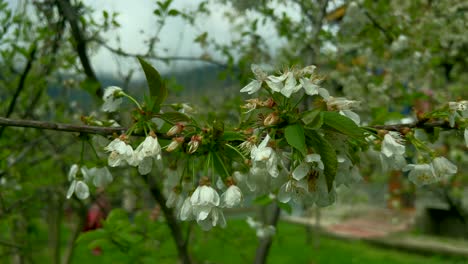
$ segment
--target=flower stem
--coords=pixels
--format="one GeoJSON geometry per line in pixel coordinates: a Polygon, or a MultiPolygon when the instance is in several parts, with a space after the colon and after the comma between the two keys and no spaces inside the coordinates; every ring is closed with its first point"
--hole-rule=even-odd
{"type": "Polygon", "coordinates": [[[141,106],[133,97],[129,95],[124,92],[120,93],[122,94],[122,96],[126,97],[134,103],[135,103],[137,107],[141,110],[143,110],[141,106]]]}

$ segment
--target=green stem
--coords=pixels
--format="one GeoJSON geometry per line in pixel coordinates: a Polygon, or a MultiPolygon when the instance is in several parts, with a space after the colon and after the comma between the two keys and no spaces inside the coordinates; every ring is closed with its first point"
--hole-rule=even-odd
{"type": "Polygon", "coordinates": [[[129,95],[124,92],[120,93],[122,94],[122,96],[126,97],[134,103],[135,103],[140,110],[143,110],[141,106],[133,97],[129,95]]]}

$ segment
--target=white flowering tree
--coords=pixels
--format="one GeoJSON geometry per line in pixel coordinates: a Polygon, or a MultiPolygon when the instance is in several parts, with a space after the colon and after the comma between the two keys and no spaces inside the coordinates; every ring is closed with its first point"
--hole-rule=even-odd
{"type": "MultiPolygon", "coordinates": [[[[157,70],[142,58],[138,59],[147,81],[148,94],[140,101],[126,89],[114,85],[101,90],[80,44],[75,48],[89,82],[84,82],[86,90],[103,97],[99,114],[83,116],[81,125],[33,119],[49,106],[36,107],[36,100],[29,112],[14,119],[10,117],[35,57],[36,45],[22,52],[27,61],[5,117],[0,117],[0,135],[10,127],[23,127],[8,134],[13,137],[18,130],[26,137],[38,138],[24,147],[32,149],[37,142],[44,140],[59,154],[64,146],[80,142],[69,154],[59,157],[63,177],[46,179],[42,182],[26,185],[31,179],[14,178],[14,164],[19,162],[21,155],[14,155],[14,141],[2,144],[2,172],[1,213],[6,215],[22,202],[24,192],[40,188],[57,208],[62,208],[66,198],[73,201],[75,209],[83,210],[89,200],[98,196],[102,189],[137,179],[159,204],[176,246],[181,263],[191,263],[187,240],[182,231],[181,222],[195,222],[202,230],[227,227],[224,210],[249,205],[247,201],[267,201],[273,208],[271,216],[265,223],[248,217],[247,222],[255,230],[259,240],[255,263],[265,263],[281,211],[291,211],[291,204],[315,205],[321,207],[333,204],[337,198],[336,188],[342,185],[350,186],[361,179],[361,160],[366,152],[378,155],[383,169],[407,171],[409,180],[419,186],[448,181],[458,172],[456,164],[434,150],[422,134],[435,139],[440,131],[449,131],[468,148],[468,101],[462,99],[466,92],[466,78],[460,74],[466,61],[461,60],[466,39],[456,40],[460,22],[448,23],[455,33],[446,35],[440,41],[447,44],[446,50],[428,46],[409,18],[399,30],[385,27],[395,21],[389,15],[377,21],[373,13],[391,10],[395,13],[421,14],[411,3],[406,5],[376,5],[373,1],[347,2],[347,12],[338,28],[342,34],[334,35],[323,29],[329,7],[329,1],[294,1],[303,13],[303,20],[295,21],[285,16],[280,17],[271,6],[252,3],[253,9],[273,21],[279,35],[288,39],[274,64],[300,64],[309,66],[289,66],[277,71],[268,70],[256,63],[264,62],[263,40],[255,34],[257,21],[249,24],[252,44],[236,46],[242,57],[237,62],[228,47],[214,45],[229,57],[230,67],[236,62],[249,80],[240,90],[247,98],[240,107],[242,111],[240,123],[231,126],[220,120],[209,122],[190,111],[190,107],[182,102],[167,102],[169,90],[157,70]],[[394,101],[397,108],[407,96],[414,96],[421,86],[438,94],[435,108],[413,114],[411,121],[388,125],[379,113],[381,104],[394,101]],[[61,138],[47,134],[42,130],[79,133],[73,142],[64,142],[61,138]],[[115,112],[129,116],[127,125],[122,126],[110,117],[115,112]],[[310,63],[334,68],[325,76],[310,63]],[[327,42],[332,42],[338,52],[320,52],[327,42]],[[403,65],[411,64],[419,64],[415,71],[408,71],[403,65]],[[23,128],[37,128],[41,133],[31,134],[23,128]],[[378,70],[389,71],[387,75],[368,73],[378,70]],[[352,54],[359,51],[365,52],[365,59],[352,54]],[[451,88],[447,92],[438,89],[438,85],[451,88]],[[385,63],[389,56],[394,56],[390,64],[385,63]],[[301,27],[305,20],[312,27],[301,27]],[[378,32],[378,37],[366,36],[378,32]],[[293,57],[308,57],[299,61],[293,57]],[[10,202],[4,203],[4,193],[10,202]],[[457,101],[453,94],[460,95],[457,101]]],[[[133,224],[128,221],[128,215],[119,210],[113,210],[101,230],[82,234],[76,243],[87,243],[92,247],[112,244],[137,256],[146,249],[140,247],[144,239],[137,224],[145,226],[146,217],[138,216],[133,224]]],[[[66,16],[70,1],[57,1],[57,6],[72,29],[72,35],[77,43],[83,40],[72,16],[66,16]]],[[[11,231],[21,234],[28,215],[24,212],[6,220],[17,223],[11,231]]],[[[181,14],[170,10],[170,1],[159,3],[159,17],[181,14]]],[[[428,27],[439,13],[427,12],[418,26],[428,27]]],[[[461,5],[451,5],[441,1],[446,14],[458,15],[461,5]]],[[[71,251],[81,229],[78,224],[70,244],[71,251]]],[[[40,166],[40,174],[45,175],[54,165],[40,166]]],[[[18,251],[22,248],[13,241],[5,244],[18,251]]],[[[121,56],[133,55],[105,46],[121,56]]],[[[430,35],[436,35],[444,29],[437,27],[430,35]]],[[[156,58],[150,51],[144,58],[156,58]]],[[[43,9],[52,3],[45,0],[43,9]]]]}

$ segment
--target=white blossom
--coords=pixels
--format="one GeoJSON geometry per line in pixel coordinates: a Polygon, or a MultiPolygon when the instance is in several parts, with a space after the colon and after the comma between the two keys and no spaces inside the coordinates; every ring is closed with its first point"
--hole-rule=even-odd
{"type": "Polygon", "coordinates": [[[223,212],[220,208],[216,207],[213,207],[210,212],[210,213],[206,218],[202,219],[197,219],[197,222],[201,228],[205,231],[209,231],[212,227],[217,226],[224,228],[226,227],[226,221],[223,212]]]}
{"type": "Polygon", "coordinates": [[[175,190],[171,190],[166,201],[166,206],[169,208],[176,208],[176,211],[179,211],[179,208],[181,208],[184,202],[184,199],[182,198],[180,193],[175,190]]]}
{"type": "Polygon", "coordinates": [[[184,221],[191,220],[194,218],[193,211],[193,206],[190,200],[191,200],[191,197],[189,195],[184,201],[180,209],[179,218],[180,220],[184,221]]]}
{"type": "Polygon", "coordinates": [[[118,87],[114,86],[110,86],[105,89],[103,97],[104,102],[102,106],[102,110],[106,112],[112,112],[116,111],[122,102],[124,100],[120,97],[123,93],[122,89],[118,87]]]}
{"type": "Polygon", "coordinates": [[[106,167],[102,167],[100,168],[94,167],[90,169],[86,168],[87,167],[82,167],[82,172],[86,180],[87,177],[89,180],[93,179],[93,184],[97,187],[104,187],[106,186],[113,181],[113,177],[108,168],[106,167]]]}
{"type": "MultiPolygon", "coordinates": [[[[77,175],[79,168],[78,164],[74,164],[70,169],[68,176],[69,181],[71,181],[71,183],[66,195],[67,199],[70,199],[73,194],[75,193],[78,198],[82,200],[83,200],[89,197],[89,188],[85,182],[83,180],[77,179],[77,175]]],[[[84,172],[82,176],[85,176],[84,172]]]]}
{"type": "Polygon", "coordinates": [[[420,186],[437,182],[438,180],[437,176],[435,174],[432,164],[408,164],[404,169],[403,167],[403,171],[409,171],[408,179],[418,186],[420,186]]]}
{"type": "Polygon", "coordinates": [[[216,190],[209,186],[201,185],[196,188],[190,199],[190,201],[193,207],[193,212],[196,217],[197,221],[206,219],[210,213],[213,208],[217,207],[220,203],[220,199],[219,195],[216,190]]]}
{"type": "Polygon", "coordinates": [[[403,140],[398,132],[391,131],[385,135],[381,147],[381,160],[384,171],[388,169],[400,169],[404,167],[406,163],[404,156],[405,152],[405,145],[402,144],[403,140]]]}
{"type": "Polygon", "coordinates": [[[444,157],[437,157],[432,161],[432,165],[434,170],[435,175],[440,179],[444,178],[449,177],[457,173],[457,166],[452,163],[447,159],[444,157]]]}
{"type": "Polygon", "coordinates": [[[464,131],[464,134],[465,144],[468,149],[468,129],[467,127],[464,131]]]}
{"type": "Polygon", "coordinates": [[[261,167],[259,168],[265,167],[270,175],[273,177],[278,177],[279,173],[277,166],[278,160],[277,156],[275,152],[272,148],[267,146],[270,139],[270,136],[267,134],[263,141],[257,146],[253,146],[251,152],[251,157],[253,164],[252,168],[261,167]]]}
{"type": "Polygon", "coordinates": [[[125,163],[132,164],[135,162],[135,155],[132,147],[117,137],[116,139],[109,143],[109,145],[104,148],[106,151],[111,152],[108,158],[108,162],[109,166],[114,167],[115,167],[127,164],[125,163]]]}
{"type": "Polygon", "coordinates": [[[286,203],[292,200],[297,203],[303,200],[308,193],[308,185],[306,180],[302,180],[298,181],[293,179],[290,179],[280,187],[277,197],[278,201],[283,202],[281,203],[286,203]]]}
{"type": "Polygon", "coordinates": [[[448,103],[451,114],[449,117],[449,122],[451,127],[454,127],[456,118],[468,118],[468,100],[463,100],[465,101],[454,102],[450,102],[448,103]]]}
{"type": "Polygon", "coordinates": [[[304,178],[312,169],[321,170],[323,171],[324,167],[324,165],[319,154],[308,154],[300,165],[295,168],[292,173],[293,178],[298,181],[304,178]]]}
{"type": "Polygon", "coordinates": [[[268,80],[268,76],[258,65],[254,64],[251,64],[251,69],[254,74],[256,79],[252,81],[239,91],[242,92],[247,92],[248,94],[252,94],[260,90],[263,82],[267,82],[267,84],[270,84],[271,82],[272,81],[268,80]]]}
{"type": "Polygon", "coordinates": [[[240,188],[233,184],[234,185],[229,186],[227,190],[221,195],[221,207],[230,208],[232,208],[238,206],[242,202],[243,198],[242,192],[241,192],[240,188]]]}
{"type": "Polygon", "coordinates": [[[136,164],[138,166],[138,170],[141,175],[145,175],[150,173],[154,159],[159,160],[161,159],[161,148],[158,141],[156,136],[152,135],[148,135],[145,139],[135,150],[136,164]]]}

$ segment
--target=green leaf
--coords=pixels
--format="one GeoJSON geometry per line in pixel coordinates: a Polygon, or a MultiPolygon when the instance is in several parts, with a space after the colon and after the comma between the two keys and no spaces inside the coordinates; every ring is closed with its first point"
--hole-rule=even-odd
{"type": "Polygon", "coordinates": [[[286,127],[285,132],[285,137],[288,144],[300,151],[303,155],[307,155],[307,150],[306,148],[304,131],[303,127],[299,124],[294,124],[286,127]]]}
{"type": "Polygon", "coordinates": [[[321,109],[316,109],[309,111],[305,112],[302,118],[302,120],[308,129],[314,129],[314,130],[318,129],[322,126],[323,122],[323,117],[321,109]]]}
{"type": "Polygon", "coordinates": [[[143,59],[141,57],[137,57],[145,74],[151,98],[154,103],[152,111],[155,112],[159,112],[160,107],[161,103],[163,103],[166,98],[168,94],[167,88],[158,71],[143,59]]]}
{"type": "Polygon", "coordinates": [[[169,9],[168,15],[171,16],[176,16],[180,14],[180,12],[178,10],[172,9],[170,11],[169,9]]]}
{"type": "Polygon", "coordinates": [[[111,225],[115,224],[122,221],[128,221],[128,214],[125,210],[121,209],[113,209],[109,214],[105,222],[106,224],[111,225]]]}
{"type": "Polygon", "coordinates": [[[82,232],[76,241],[76,243],[79,243],[88,244],[95,240],[100,239],[106,238],[108,235],[108,234],[105,229],[99,229],[91,231],[90,231],[83,233],[82,232]]]}
{"type": "Polygon", "coordinates": [[[231,176],[222,158],[218,153],[217,151],[213,151],[211,152],[212,160],[214,168],[218,174],[225,176],[223,178],[231,176]]]}
{"type": "Polygon", "coordinates": [[[215,120],[213,122],[213,137],[216,139],[218,139],[223,135],[224,131],[224,122],[215,120]]]}
{"type": "Polygon", "coordinates": [[[293,213],[292,212],[292,207],[287,203],[285,203],[277,202],[278,207],[285,211],[289,214],[293,213]]]}
{"type": "Polygon", "coordinates": [[[433,143],[435,143],[438,139],[440,134],[441,128],[439,127],[428,127],[430,128],[425,128],[424,130],[426,133],[430,142],[433,143]]]}
{"type": "Polygon", "coordinates": [[[336,112],[325,111],[327,112],[322,112],[324,126],[321,128],[330,128],[335,130],[340,133],[348,136],[354,139],[359,140],[364,140],[364,130],[358,126],[349,118],[342,115],[336,112]]]}
{"type": "Polygon", "coordinates": [[[189,122],[192,120],[188,116],[182,113],[178,112],[164,112],[166,113],[162,113],[159,117],[165,121],[173,125],[174,124],[178,122],[189,122]]]}
{"type": "Polygon", "coordinates": [[[222,140],[227,141],[245,141],[245,135],[242,133],[240,133],[232,131],[226,131],[223,133],[222,140]]]}
{"type": "Polygon", "coordinates": [[[270,204],[273,200],[270,198],[269,194],[265,194],[265,195],[260,196],[256,198],[253,202],[254,203],[260,205],[266,205],[270,204]]]}
{"type": "Polygon", "coordinates": [[[321,157],[321,159],[324,165],[324,172],[328,189],[328,191],[331,191],[335,177],[337,172],[338,162],[336,152],[331,144],[322,136],[314,130],[307,130],[307,136],[308,142],[321,157]]]}

